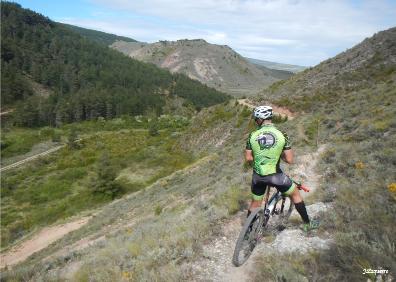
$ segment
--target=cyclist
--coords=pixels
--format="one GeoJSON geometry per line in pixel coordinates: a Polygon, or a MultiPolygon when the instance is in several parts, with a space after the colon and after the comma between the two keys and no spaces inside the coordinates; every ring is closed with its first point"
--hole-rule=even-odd
{"type": "Polygon", "coordinates": [[[272,123],[273,111],[271,106],[259,106],[253,110],[253,117],[258,128],[250,134],[246,144],[245,157],[246,162],[253,163],[253,172],[251,188],[252,194],[252,201],[249,208],[247,216],[249,216],[252,210],[261,206],[262,202],[267,186],[274,186],[284,195],[289,196],[291,200],[294,204],[304,223],[302,227],[303,231],[308,231],[312,229],[317,228],[317,224],[311,222],[306,210],[305,204],[300,194],[296,184],[285,174],[280,170],[280,158],[290,165],[293,161],[293,152],[291,148],[290,141],[287,135],[276,128],[272,123]]]}

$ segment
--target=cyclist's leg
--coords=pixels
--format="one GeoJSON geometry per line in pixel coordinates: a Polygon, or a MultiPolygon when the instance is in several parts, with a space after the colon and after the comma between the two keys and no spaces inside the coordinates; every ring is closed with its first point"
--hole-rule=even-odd
{"type": "Polygon", "coordinates": [[[288,196],[290,197],[293,203],[298,203],[303,201],[303,199],[300,193],[299,189],[294,189],[288,196]]]}
{"type": "Polygon", "coordinates": [[[298,189],[294,189],[294,190],[289,196],[293,202],[304,223],[309,223],[310,221],[309,217],[307,213],[305,204],[302,198],[298,189]]]}
{"type": "Polygon", "coordinates": [[[267,176],[271,178],[269,180],[272,184],[274,186],[285,196],[288,196],[294,204],[304,223],[308,223],[310,222],[309,217],[306,210],[305,204],[296,186],[296,185],[286,174],[282,173],[277,173],[269,176],[267,176]]]}
{"type": "Polygon", "coordinates": [[[297,190],[295,184],[286,174],[282,173],[276,173],[269,175],[265,176],[265,180],[268,184],[269,185],[276,187],[283,195],[288,196],[294,192],[294,190],[297,190]]]}
{"type": "Polygon", "coordinates": [[[251,188],[252,195],[252,199],[248,212],[247,216],[249,216],[251,212],[252,211],[256,208],[260,207],[262,203],[267,186],[262,180],[261,176],[254,172],[253,172],[251,188]]]}

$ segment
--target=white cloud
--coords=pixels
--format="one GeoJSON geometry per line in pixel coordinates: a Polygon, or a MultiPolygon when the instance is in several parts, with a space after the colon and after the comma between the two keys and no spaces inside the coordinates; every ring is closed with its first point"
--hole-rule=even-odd
{"type": "Polygon", "coordinates": [[[176,0],[152,0],[138,1],[116,0],[89,0],[110,10],[122,12],[122,17],[96,18],[95,23],[80,19],[68,20],[70,23],[92,28],[99,28],[104,31],[129,36],[138,40],[152,42],[159,40],[174,40],[182,38],[202,38],[211,43],[228,45],[243,55],[269,60],[308,65],[312,65],[352,46],[375,32],[395,25],[396,13],[396,3],[385,0],[352,1],[336,0],[176,0]]]}

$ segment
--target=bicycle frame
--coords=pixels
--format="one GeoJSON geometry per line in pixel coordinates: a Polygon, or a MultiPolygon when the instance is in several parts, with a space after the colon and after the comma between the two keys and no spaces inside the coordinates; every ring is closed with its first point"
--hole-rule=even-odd
{"type": "MultiPolygon", "coordinates": [[[[268,187],[266,195],[266,198],[264,208],[264,214],[267,218],[274,213],[274,208],[276,204],[282,197],[280,192],[278,191],[272,195],[270,199],[269,198],[269,192],[271,188],[275,188],[273,187],[268,187]]],[[[282,210],[284,206],[284,200],[282,203],[282,210]]]]}

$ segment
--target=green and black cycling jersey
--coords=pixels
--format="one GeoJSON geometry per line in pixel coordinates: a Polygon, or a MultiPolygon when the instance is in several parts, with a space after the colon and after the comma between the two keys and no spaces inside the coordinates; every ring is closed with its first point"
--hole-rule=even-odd
{"type": "Polygon", "coordinates": [[[250,134],[246,146],[246,150],[252,150],[253,154],[254,162],[253,168],[256,173],[262,176],[264,176],[278,172],[279,172],[279,163],[282,152],[285,150],[291,149],[291,145],[288,136],[284,133],[279,130],[272,124],[265,124],[250,134]]]}

